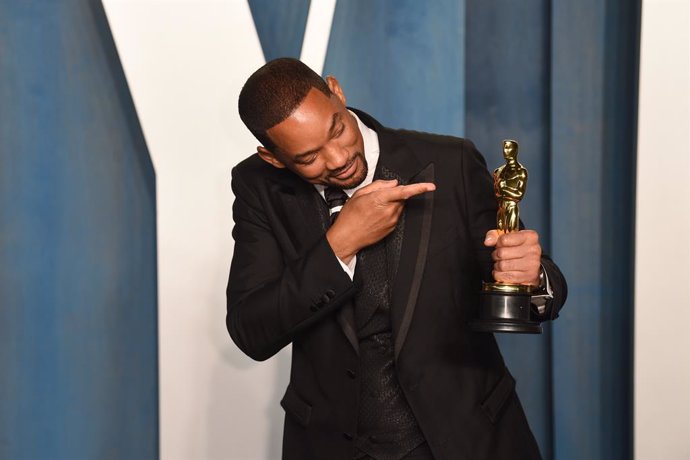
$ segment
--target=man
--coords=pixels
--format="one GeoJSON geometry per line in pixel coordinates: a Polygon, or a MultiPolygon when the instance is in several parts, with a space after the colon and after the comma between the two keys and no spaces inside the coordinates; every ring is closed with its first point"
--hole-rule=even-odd
{"type": "Polygon", "coordinates": [[[248,79],[238,99],[242,120],[263,145],[233,170],[235,248],[228,286],[227,328],[236,344],[250,357],[263,361],[291,342],[293,355],[290,382],[281,404],[286,411],[282,457],[289,459],[539,459],[539,451],[514,390],[515,383],[504,364],[493,335],[472,332],[467,325],[474,319],[482,279],[543,286],[550,283],[553,293],[534,298],[543,319],[554,319],[565,299],[566,283],[554,263],[542,255],[536,232],[524,231],[499,236],[495,230],[496,204],[485,162],[469,141],[451,137],[387,129],[363,112],[348,109],[343,91],[333,76],[325,81],[296,59],[280,59],[267,63],[248,79]]]}

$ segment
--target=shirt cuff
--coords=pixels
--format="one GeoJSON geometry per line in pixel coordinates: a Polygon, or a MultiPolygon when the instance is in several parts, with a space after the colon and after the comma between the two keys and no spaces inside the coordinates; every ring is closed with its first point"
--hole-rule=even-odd
{"type": "Polygon", "coordinates": [[[546,306],[547,301],[553,299],[553,292],[549,281],[548,276],[542,264],[540,270],[540,280],[539,293],[531,296],[531,303],[537,307],[539,314],[543,314],[545,312],[546,306]]]}
{"type": "Polygon", "coordinates": [[[354,277],[354,272],[356,264],[356,255],[351,258],[349,265],[347,264],[340,259],[338,257],[337,259],[341,266],[345,272],[350,278],[352,281],[354,277]]]}

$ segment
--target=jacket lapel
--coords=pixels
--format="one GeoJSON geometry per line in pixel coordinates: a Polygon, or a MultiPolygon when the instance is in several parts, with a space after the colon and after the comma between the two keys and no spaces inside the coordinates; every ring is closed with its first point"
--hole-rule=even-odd
{"type": "MultiPolygon", "coordinates": [[[[426,193],[407,200],[405,211],[404,233],[397,274],[392,284],[391,311],[392,330],[394,339],[394,354],[396,361],[405,341],[416,305],[425,265],[430,236],[434,193],[426,193]]],[[[407,183],[428,182],[433,182],[434,176],[434,164],[430,163],[407,183]]]]}
{"type": "Polygon", "coordinates": [[[337,316],[337,320],[346,337],[354,349],[357,354],[359,354],[358,340],[355,327],[354,306],[354,301],[349,301],[342,307],[338,311],[336,315],[337,316]]]}
{"type": "MultiPolygon", "coordinates": [[[[394,356],[396,360],[405,342],[416,306],[425,266],[431,228],[434,193],[424,193],[406,201],[403,221],[402,240],[399,257],[389,258],[389,263],[395,264],[389,268],[389,273],[395,274],[391,284],[391,322],[394,341],[394,356]]],[[[412,151],[409,145],[401,140],[401,135],[381,125],[366,114],[355,110],[357,114],[364,123],[376,130],[379,139],[380,153],[378,169],[384,169],[401,178],[400,182],[404,184],[423,182],[434,182],[434,163],[422,164],[412,151]]]]}
{"type": "MultiPolygon", "coordinates": [[[[271,192],[271,196],[275,203],[274,208],[279,215],[280,222],[285,222],[287,233],[283,236],[289,240],[284,246],[292,248],[291,257],[297,257],[308,245],[312,244],[325,233],[329,226],[328,210],[325,202],[313,186],[299,179],[290,173],[286,175],[281,175],[269,185],[271,192]]],[[[354,315],[354,305],[351,300],[338,310],[336,318],[347,339],[353,347],[358,353],[358,341],[356,333],[354,315]]]]}

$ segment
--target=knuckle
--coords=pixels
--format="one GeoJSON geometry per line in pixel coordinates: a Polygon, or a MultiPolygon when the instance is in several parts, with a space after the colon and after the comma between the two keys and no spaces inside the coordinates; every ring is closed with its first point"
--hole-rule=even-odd
{"type": "Polygon", "coordinates": [[[525,229],[527,230],[523,230],[523,233],[528,236],[527,237],[535,239],[538,239],[538,235],[536,231],[531,229],[525,229]]]}

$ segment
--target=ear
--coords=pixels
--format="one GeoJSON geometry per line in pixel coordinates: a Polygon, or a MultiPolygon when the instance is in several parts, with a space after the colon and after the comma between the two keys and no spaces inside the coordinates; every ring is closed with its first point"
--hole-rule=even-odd
{"type": "Polygon", "coordinates": [[[343,105],[346,105],[346,98],[342,89],[339,83],[335,77],[329,74],[326,78],[327,84],[332,93],[336,95],[343,105]]]}
{"type": "Polygon", "coordinates": [[[260,158],[274,167],[281,169],[286,168],[285,164],[280,161],[273,152],[269,151],[269,150],[262,146],[257,146],[257,153],[260,157],[260,158]]]}

